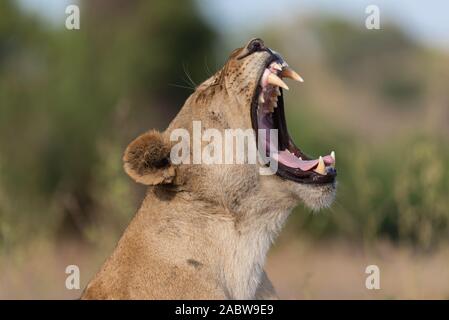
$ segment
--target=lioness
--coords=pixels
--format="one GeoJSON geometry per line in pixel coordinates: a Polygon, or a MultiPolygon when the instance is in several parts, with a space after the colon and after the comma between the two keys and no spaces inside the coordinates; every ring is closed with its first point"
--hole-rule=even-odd
{"type": "Polygon", "coordinates": [[[83,294],[82,299],[270,299],[278,297],[263,268],[268,249],[292,209],[301,201],[314,210],[331,205],[335,195],[335,154],[312,159],[295,146],[287,131],[282,89],[289,89],[281,77],[302,81],[301,77],[289,67],[279,54],[265,46],[261,39],[252,39],[245,47],[234,50],[223,68],[196,88],[165,132],[150,131],[136,138],[127,148],[124,154],[124,169],[135,181],[150,186],[140,209],[124,233],[113,253],[104,264],[101,270],[89,283],[83,294]],[[173,143],[169,137],[174,129],[185,128],[192,134],[192,122],[200,119],[202,128],[230,129],[271,129],[278,129],[277,143],[279,150],[276,159],[278,166],[275,175],[260,175],[261,164],[198,164],[186,163],[174,164],[170,156],[173,143]]]}

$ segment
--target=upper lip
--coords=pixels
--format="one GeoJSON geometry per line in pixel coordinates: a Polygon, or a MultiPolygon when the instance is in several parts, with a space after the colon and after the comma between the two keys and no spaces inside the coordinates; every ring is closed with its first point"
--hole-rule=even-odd
{"type": "MultiPolygon", "coordinates": [[[[301,183],[312,184],[322,184],[334,182],[336,176],[335,163],[335,153],[331,152],[333,157],[329,155],[322,160],[313,159],[302,152],[302,150],[295,145],[288,132],[285,117],[283,95],[283,91],[280,87],[280,94],[277,98],[277,106],[270,115],[272,120],[273,129],[278,129],[278,146],[279,152],[284,152],[283,155],[289,157],[296,156],[293,160],[299,163],[299,156],[303,160],[300,164],[292,167],[286,165],[278,161],[278,166],[277,175],[286,179],[301,183]],[[288,151],[291,155],[284,153],[288,151]],[[306,162],[308,166],[305,167],[306,162]]],[[[282,77],[284,70],[290,69],[280,55],[270,50],[270,55],[267,59],[264,67],[260,72],[258,79],[258,84],[254,93],[251,109],[251,117],[253,129],[257,131],[259,128],[258,112],[259,102],[259,96],[263,90],[260,84],[265,71],[275,63],[279,64],[282,68],[282,72],[271,69],[272,72],[277,74],[282,77]]],[[[276,161],[274,158],[270,161],[276,161]]]]}

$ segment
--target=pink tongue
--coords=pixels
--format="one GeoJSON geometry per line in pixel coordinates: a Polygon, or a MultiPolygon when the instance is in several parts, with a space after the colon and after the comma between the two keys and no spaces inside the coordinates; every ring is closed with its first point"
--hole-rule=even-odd
{"type": "MultiPolygon", "coordinates": [[[[317,166],[318,162],[318,159],[312,160],[301,160],[294,155],[289,152],[285,150],[279,153],[278,160],[281,163],[287,166],[294,168],[298,168],[303,171],[308,171],[312,169],[317,166]]],[[[329,155],[323,157],[323,159],[326,165],[330,165],[334,163],[334,162],[333,158],[329,155]]]]}
{"type": "Polygon", "coordinates": [[[303,171],[307,171],[313,168],[318,165],[318,160],[301,160],[294,155],[289,152],[284,150],[279,153],[279,162],[280,162],[285,165],[294,168],[298,168],[302,170],[303,171]]]}

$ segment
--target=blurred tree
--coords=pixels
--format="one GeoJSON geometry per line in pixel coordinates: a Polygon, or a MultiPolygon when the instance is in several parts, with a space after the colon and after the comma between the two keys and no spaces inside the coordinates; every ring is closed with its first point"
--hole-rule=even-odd
{"type": "MultiPolygon", "coordinates": [[[[39,224],[58,229],[61,236],[85,237],[86,228],[96,212],[100,212],[99,199],[105,199],[106,186],[99,186],[98,170],[107,157],[114,156],[117,162],[121,161],[120,151],[113,155],[105,154],[105,150],[122,150],[137,133],[152,127],[164,127],[188,95],[190,91],[170,86],[183,80],[184,64],[191,70],[204,70],[204,57],[210,50],[214,35],[211,30],[200,18],[193,3],[189,0],[178,3],[163,1],[148,1],[90,0],[81,2],[81,30],[67,31],[63,24],[55,29],[19,10],[14,1],[7,0],[0,3],[0,95],[1,99],[0,120],[0,161],[6,169],[1,182],[13,204],[8,215],[18,215],[24,221],[33,221],[31,229],[36,231],[39,224]]],[[[117,203],[131,199],[108,199],[117,203]]],[[[121,165],[109,167],[121,171],[121,165]]],[[[114,212],[107,218],[114,219],[114,212]]]]}
{"type": "Polygon", "coordinates": [[[425,76],[425,70],[416,65],[416,61],[421,60],[422,49],[415,43],[407,37],[405,33],[397,27],[390,24],[382,25],[382,32],[375,30],[366,30],[363,25],[358,26],[345,21],[334,19],[318,19],[313,23],[312,27],[323,48],[325,54],[330,65],[340,77],[350,81],[354,88],[370,91],[374,88],[378,90],[378,94],[386,100],[386,105],[393,108],[416,107],[422,105],[421,99],[424,88],[420,79],[425,76]]]}

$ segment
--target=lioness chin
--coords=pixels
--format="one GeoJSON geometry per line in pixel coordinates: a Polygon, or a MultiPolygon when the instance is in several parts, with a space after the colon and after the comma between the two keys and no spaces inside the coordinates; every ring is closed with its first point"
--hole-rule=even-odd
{"type": "MultiPolygon", "coordinates": [[[[146,196],[138,212],[124,233],[115,250],[85,289],[82,299],[276,299],[276,294],[263,268],[268,249],[292,209],[301,201],[314,210],[329,206],[335,197],[335,154],[314,159],[310,158],[295,145],[287,132],[282,91],[287,87],[281,77],[302,80],[277,53],[265,46],[261,39],[253,39],[245,47],[234,50],[223,68],[196,88],[165,132],[150,131],[136,138],[127,148],[124,155],[124,169],[135,181],[149,186],[146,196]],[[186,163],[174,164],[170,157],[173,143],[169,138],[174,129],[184,128],[192,133],[193,121],[201,121],[203,129],[214,128],[222,132],[227,129],[277,130],[277,172],[272,175],[260,175],[261,164],[196,164],[186,163]]],[[[272,141],[266,140],[261,144],[268,150],[272,141]]]]}

